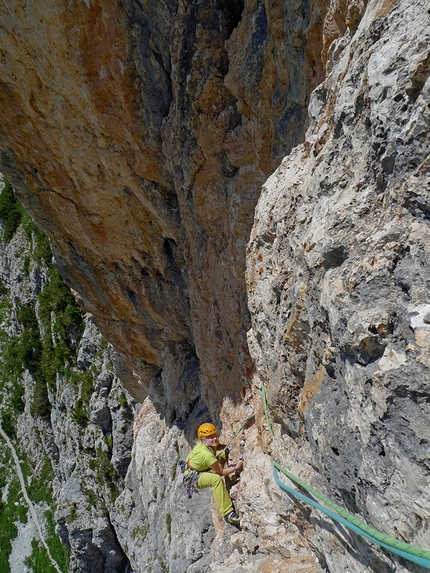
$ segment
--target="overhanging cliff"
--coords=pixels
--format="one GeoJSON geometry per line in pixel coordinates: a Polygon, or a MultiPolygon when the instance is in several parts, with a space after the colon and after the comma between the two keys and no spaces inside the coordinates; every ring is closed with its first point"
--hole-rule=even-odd
{"type": "Polygon", "coordinates": [[[141,2],[60,2],[52,0],[18,6],[16,2],[2,2],[3,27],[1,80],[2,108],[0,112],[2,165],[33,216],[50,237],[62,273],[123,357],[123,376],[136,399],[143,399],[150,382],[163,368],[169,354],[178,358],[197,354],[204,382],[202,393],[210,393],[213,413],[226,392],[238,393],[247,365],[246,334],[248,319],[244,281],[244,254],[261,185],[287,152],[303,138],[309,94],[324,76],[322,59],[324,3],[275,5],[269,9],[261,2],[161,2],[151,6],[141,2]]]}

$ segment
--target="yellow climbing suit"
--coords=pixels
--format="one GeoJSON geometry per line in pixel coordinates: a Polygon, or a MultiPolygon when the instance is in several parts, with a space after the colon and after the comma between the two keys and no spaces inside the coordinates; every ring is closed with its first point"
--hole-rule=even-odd
{"type": "MultiPolygon", "coordinates": [[[[225,516],[234,510],[231,498],[226,488],[223,478],[209,467],[219,460],[221,466],[224,466],[227,460],[226,452],[216,450],[207,446],[199,441],[193,449],[186,461],[188,467],[197,471],[201,472],[197,482],[198,487],[202,489],[211,486],[215,502],[221,515],[225,516]]],[[[219,445],[217,448],[221,450],[223,446],[219,445]]]]}

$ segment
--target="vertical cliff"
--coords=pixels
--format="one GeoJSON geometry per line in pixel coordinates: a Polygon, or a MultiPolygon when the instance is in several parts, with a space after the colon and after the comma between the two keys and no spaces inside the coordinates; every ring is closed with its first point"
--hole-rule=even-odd
{"type": "MultiPolygon", "coordinates": [[[[423,547],[429,547],[428,509],[429,473],[429,389],[428,384],[429,236],[428,215],[430,87],[429,10],[422,2],[371,3],[354,36],[338,50],[338,57],[325,81],[314,91],[309,107],[309,126],[304,143],[293,150],[263,188],[248,251],[248,293],[253,326],[249,334],[253,357],[262,380],[266,381],[272,414],[285,432],[310,448],[308,456],[313,482],[386,533],[423,547]]],[[[341,570],[339,555],[325,554],[330,570],[341,570]]],[[[386,570],[374,564],[375,571],[386,570]]]]}
{"type": "Polygon", "coordinates": [[[239,393],[246,355],[247,310],[243,276],[246,245],[261,184],[303,135],[309,94],[323,77],[324,69],[320,55],[323,41],[322,25],[326,8],[323,2],[266,5],[262,2],[173,2],[151,6],[138,2],[71,2],[66,7],[54,0],[18,7],[15,2],[2,2],[2,20],[4,24],[1,91],[4,104],[0,113],[2,165],[29,210],[50,237],[61,271],[123,357],[125,382],[140,401],[171,355],[179,358],[196,353],[203,373],[202,395],[211,394],[209,402],[213,415],[227,392],[239,393]]]}
{"type": "Polygon", "coordinates": [[[95,327],[89,315],[84,316],[53,265],[48,241],[24,212],[7,185],[0,193],[0,347],[1,489],[0,518],[2,533],[0,569],[5,572],[20,573],[25,570],[53,570],[50,560],[57,564],[57,571],[117,572],[127,570],[128,562],[108,516],[121,490],[131,457],[134,402],[122,387],[113,367],[114,352],[95,327]],[[46,546],[52,556],[47,559],[46,546]]]}
{"type": "Polygon", "coordinates": [[[282,496],[272,482],[269,454],[289,465],[371,523],[414,543],[428,545],[428,439],[426,250],[428,126],[428,6],[424,0],[318,0],[281,2],[204,0],[149,3],[142,0],[67,2],[44,0],[24,4],[3,0],[0,70],[0,163],[29,212],[50,238],[59,270],[116,351],[116,373],[142,408],[135,424],[133,457],[122,492],[107,513],[134,571],[171,572],[288,570],[295,571],[404,571],[411,567],[378,552],[282,496]],[[232,488],[245,528],[233,536],[210,510],[206,494],[186,505],[175,470],[178,456],[186,453],[198,423],[209,416],[223,427],[222,438],[230,437],[253,408],[256,415],[232,453],[245,452],[247,462],[240,483],[232,488]],[[265,426],[260,392],[262,380],[267,384],[270,414],[276,426],[272,441],[265,426]]]}

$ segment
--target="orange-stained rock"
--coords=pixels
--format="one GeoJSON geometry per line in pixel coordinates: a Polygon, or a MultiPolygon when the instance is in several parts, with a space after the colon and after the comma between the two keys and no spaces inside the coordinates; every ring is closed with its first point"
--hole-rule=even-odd
{"type": "Polygon", "coordinates": [[[152,382],[153,391],[169,353],[186,366],[188,357],[197,356],[201,365],[202,393],[214,413],[226,392],[239,392],[250,359],[238,358],[249,328],[244,279],[244,254],[260,186],[285,154],[303,137],[309,93],[324,76],[322,24],[328,7],[318,0],[307,15],[300,5],[275,3],[269,9],[261,0],[244,4],[238,0],[219,5],[208,1],[149,4],[98,2],[63,2],[48,0],[17,6],[15,2],[5,0],[0,9],[2,24],[0,71],[0,141],[2,169],[13,183],[27,208],[51,239],[58,267],[119,353],[123,380],[136,398],[142,400],[152,382]]]}

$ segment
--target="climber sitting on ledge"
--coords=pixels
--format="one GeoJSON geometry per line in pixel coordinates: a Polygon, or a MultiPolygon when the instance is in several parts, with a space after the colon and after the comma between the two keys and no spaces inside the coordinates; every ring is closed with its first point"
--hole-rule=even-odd
{"type": "Polygon", "coordinates": [[[240,527],[240,519],[234,509],[232,501],[222,478],[242,469],[244,464],[242,458],[235,466],[223,467],[227,462],[227,451],[225,447],[218,442],[217,429],[212,423],[204,423],[198,429],[198,441],[186,461],[187,468],[185,472],[190,471],[199,472],[197,483],[199,489],[211,487],[217,507],[227,523],[240,527]]]}

